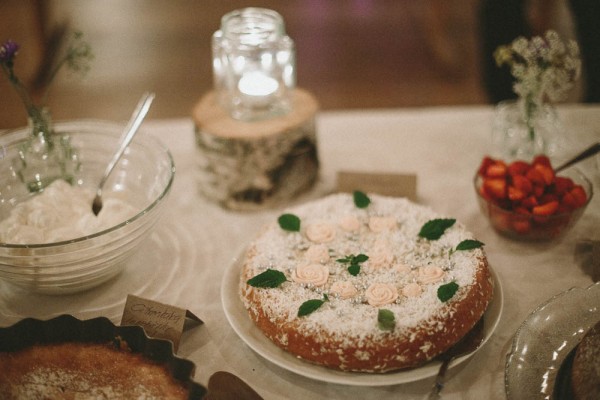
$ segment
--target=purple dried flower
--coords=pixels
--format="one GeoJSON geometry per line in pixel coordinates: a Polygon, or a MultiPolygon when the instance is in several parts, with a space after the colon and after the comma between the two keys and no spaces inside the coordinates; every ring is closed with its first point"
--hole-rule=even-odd
{"type": "Polygon", "coordinates": [[[20,48],[19,44],[10,39],[0,46],[0,62],[6,63],[12,61],[14,57],[20,48]]]}

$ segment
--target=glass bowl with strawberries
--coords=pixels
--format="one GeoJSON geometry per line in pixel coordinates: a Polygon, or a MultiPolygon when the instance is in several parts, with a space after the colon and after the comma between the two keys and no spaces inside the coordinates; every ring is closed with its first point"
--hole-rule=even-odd
{"type": "Polygon", "coordinates": [[[485,156],[474,178],[474,183],[479,206],[482,212],[489,220],[493,228],[502,235],[516,239],[534,241],[545,241],[559,239],[575,224],[584,212],[593,195],[592,183],[579,169],[571,168],[556,174],[547,156],[539,155],[530,162],[520,160],[509,162],[485,156]]]}

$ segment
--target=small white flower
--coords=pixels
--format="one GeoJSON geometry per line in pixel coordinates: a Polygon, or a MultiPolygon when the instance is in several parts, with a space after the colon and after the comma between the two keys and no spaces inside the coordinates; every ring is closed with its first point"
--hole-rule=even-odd
{"type": "Polygon", "coordinates": [[[516,80],[513,89],[517,95],[529,102],[534,102],[538,104],[545,100],[556,101],[561,100],[580,75],[581,64],[577,42],[571,40],[565,44],[555,31],[548,30],[543,37],[537,35],[529,40],[523,37],[516,38],[509,46],[500,46],[493,55],[499,65],[506,64],[510,66],[512,74],[516,80]]]}

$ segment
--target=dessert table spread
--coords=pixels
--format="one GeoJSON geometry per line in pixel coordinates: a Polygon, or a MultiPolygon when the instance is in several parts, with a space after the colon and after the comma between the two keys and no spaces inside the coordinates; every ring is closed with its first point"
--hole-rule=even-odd
{"type": "MultiPolygon", "coordinates": [[[[84,319],[105,315],[119,324],[127,293],[188,309],[205,322],[184,332],[177,354],[196,363],[195,380],[206,386],[210,375],[219,370],[229,371],[242,378],[266,399],[288,398],[293,399],[425,399],[433,383],[433,377],[412,381],[414,375],[400,374],[370,379],[350,374],[341,379],[319,372],[321,367],[314,367],[315,379],[297,371],[284,361],[270,362],[245,343],[261,336],[260,332],[246,332],[244,339],[240,338],[229,322],[222,305],[237,301],[235,296],[225,292],[227,275],[246,245],[264,224],[280,215],[284,208],[245,212],[226,210],[198,195],[193,121],[185,119],[147,121],[141,129],[157,137],[171,150],[176,166],[175,184],[168,200],[168,208],[154,232],[120,276],[96,288],[79,294],[60,296],[33,295],[0,281],[0,326],[7,326],[25,317],[47,318],[66,313],[84,319]]],[[[502,399],[506,397],[504,383],[506,355],[510,351],[513,335],[536,307],[558,294],[574,287],[586,288],[594,282],[582,264],[577,245],[581,240],[600,239],[600,196],[597,192],[582,218],[560,243],[524,243],[504,238],[495,233],[478,209],[472,182],[474,174],[483,156],[489,152],[493,107],[483,106],[320,112],[317,117],[318,148],[321,165],[319,180],[312,189],[294,200],[294,204],[320,197],[335,190],[337,171],[412,173],[417,175],[417,201],[461,222],[483,243],[491,266],[502,286],[503,301],[500,319],[490,339],[468,360],[450,369],[442,397],[450,399],[502,399]]],[[[558,110],[568,130],[566,140],[575,152],[600,139],[600,105],[565,105],[558,110]]],[[[598,192],[600,182],[600,158],[581,163],[598,192]]]]}

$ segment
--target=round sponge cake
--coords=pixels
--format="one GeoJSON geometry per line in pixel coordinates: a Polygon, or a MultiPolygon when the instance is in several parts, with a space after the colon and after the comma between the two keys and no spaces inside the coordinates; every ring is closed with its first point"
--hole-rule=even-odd
{"type": "Polygon", "coordinates": [[[346,371],[381,372],[418,366],[442,353],[462,338],[482,317],[493,295],[493,283],[482,246],[461,224],[451,218],[440,216],[430,209],[407,200],[355,192],[355,194],[336,194],[287,210],[278,220],[268,225],[248,247],[243,263],[240,285],[241,297],[250,317],[268,338],[285,350],[310,362],[346,371]]]}

